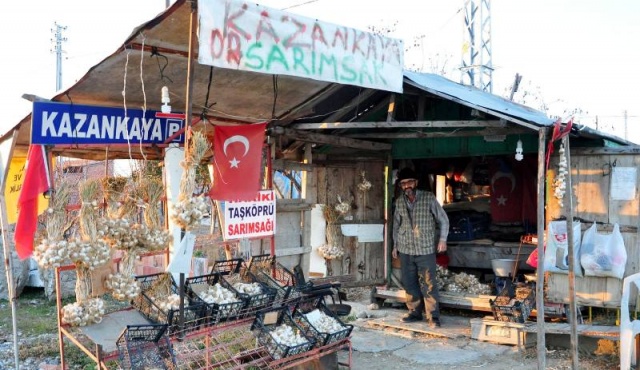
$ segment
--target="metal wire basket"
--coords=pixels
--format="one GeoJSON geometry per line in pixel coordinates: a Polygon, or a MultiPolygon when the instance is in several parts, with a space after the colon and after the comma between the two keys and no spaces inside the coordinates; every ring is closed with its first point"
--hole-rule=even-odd
{"type": "Polygon", "coordinates": [[[312,307],[308,305],[299,305],[294,311],[292,316],[294,320],[305,332],[310,337],[316,340],[315,346],[319,347],[334,343],[349,337],[353,329],[353,325],[346,324],[339,319],[335,313],[328,308],[322,301],[317,301],[316,307],[312,307]],[[317,310],[322,314],[327,316],[336,321],[341,326],[340,330],[329,332],[324,331],[318,327],[314,326],[307,316],[309,314],[316,310],[317,310]]]}
{"type": "Polygon", "coordinates": [[[258,312],[251,328],[254,332],[259,342],[266,350],[272,358],[277,360],[302,353],[308,351],[314,347],[315,343],[314,339],[305,334],[304,330],[296,323],[292,317],[291,313],[287,307],[282,307],[258,312]],[[280,342],[275,335],[273,331],[284,325],[289,326],[304,339],[303,343],[295,345],[288,345],[280,342]]]}
{"type": "Polygon", "coordinates": [[[185,279],[185,287],[187,295],[190,299],[206,307],[205,314],[207,325],[214,325],[220,322],[226,321],[238,318],[247,303],[246,299],[240,296],[236,290],[228,283],[224,276],[218,273],[214,273],[185,279]],[[237,297],[237,301],[226,303],[207,302],[198,294],[197,289],[198,286],[212,287],[218,284],[224,288],[229,290],[237,297]]]}
{"type": "Polygon", "coordinates": [[[176,363],[170,340],[165,334],[168,328],[167,324],[152,324],[150,325],[128,325],[123,331],[116,341],[120,363],[124,370],[147,369],[174,369],[176,363]]]}

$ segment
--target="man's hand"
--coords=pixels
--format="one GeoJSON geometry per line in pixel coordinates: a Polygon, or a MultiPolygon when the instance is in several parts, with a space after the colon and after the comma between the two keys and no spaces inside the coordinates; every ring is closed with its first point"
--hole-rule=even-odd
{"type": "Polygon", "coordinates": [[[438,253],[442,253],[446,252],[447,248],[447,246],[446,241],[442,241],[442,240],[438,242],[437,251],[438,253]]]}
{"type": "Polygon", "coordinates": [[[394,247],[392,250],[392,257],[395,258],[393,259],[398,258],[398,249],[394,247]]]}

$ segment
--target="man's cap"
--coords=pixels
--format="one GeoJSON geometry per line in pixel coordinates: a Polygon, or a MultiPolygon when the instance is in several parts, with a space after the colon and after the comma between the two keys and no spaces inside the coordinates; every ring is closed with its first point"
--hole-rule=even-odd
{"type": "Polygon", "coordinates": [[[409,168],[404,168],[399,171],[397,175],[398,179],[398,181],[401,181],[409,179],[417,179],[416,173],[411,169],[409,168]]]}

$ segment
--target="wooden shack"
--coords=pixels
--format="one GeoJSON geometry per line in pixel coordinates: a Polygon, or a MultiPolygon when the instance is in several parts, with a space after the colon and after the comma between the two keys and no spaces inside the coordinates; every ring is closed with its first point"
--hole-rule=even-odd
{"type": "MultiPolygon", "coordinates": [[[[160,92],[165,84],[170,88],[173,108],[191,114],[190,128],[212,134],[214,125],[245,124],[268,120],[268,155],[272,161],[272,174],[302,173],[298,199],[278,199],[275,253],[288,268],[300,264],[309,277],[330,275],[347,285],[371,286],[392,284],[390,225],[394,192],[394,170],[411,165],[422,175],[420,184],[437,193],[449,211],[487,213],[490,219],[480,218],[482,232],[460,231],[457,240],[450,240],[449,265],[456,268],[488,270],[491,259],[517,256],[523,262],[535,246],[521,244],[521,235],[536,233],[541,223],[563,215],[536,182],[554,120],[538,111],[436,75],[404,71],[403,92],[399,93],[289,76],[256,73],[210,67],[195,62],[189,46],[194,31],[190,28],[197,16],[189,1],[179,0],[156,18],[136,28],[117,50],[87,72],[76,84],[50,99],[54,102],[123,107],[123,84],[127,89],[126,106],[160,110],[160,92]],[[350,210],[339,219],[341,244],[344,254],[327,262],[330,269],[317,268],[318,247],[326,237],[327,225],[321,207],[334,207],[339,202],[348,202],[350,210]],[[167,63],[160,71],[154,56],[166,59],[167,63]],[[515,160],[516,149],[522,147],[523,161],[515,160]],[[363,192],[358,185],[365,180],[372,186],[363,192]],[[453,202],[446,198],[448,188],[453,194],[453,202]],[[540,208],[539,197],[544,196],[544,206],[540,208]]],[[[587,222],[602,222],[603,231],[617,221],[623,228],[629,258],[625,275],[637,271],[638,196],[629,201],[611,200],[606,169],[615,166],[635,167],[638,148],[623,140],[575,125],[570,135],[576,215],[587,222]]],[[[162,160],[164,147],[138,148],[70,145],[50,147],[51,155],[98,160],[131,159],[162,160]]],[[[579,302],[593,306],[615,306],[620,296],[620,280],[609,278],[584,278],[577,281],[579,302]]],[[[0,138],[12,148],[9,156],[25,156],[30,142],[30,114],[0,138]]],[[[549,277],[549,301],[565,302],[568,296],[565,276],[549,277]]],[[[551,159],[549,176],[553,176],[555,154],[551,159]]],[[[266,250],[260,245],[253,252],[266,250]]]]}

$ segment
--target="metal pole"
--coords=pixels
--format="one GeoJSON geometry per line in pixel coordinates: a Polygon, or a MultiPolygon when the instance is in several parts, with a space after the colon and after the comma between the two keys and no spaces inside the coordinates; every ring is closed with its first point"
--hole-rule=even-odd
{"type": "Polygon", "coordinates": [[[569,315],[570,325],[570,337],[572,356],[572,369],[579,369],[578,346],[577,323],[577,312],[575,285],[575,274],[574,267],[575,263],[579,263],[579,261],[575,261],[574,254],[574,242],[575,238],[573,230],[573,198],[571,169],[570,144],[569,136],[567,135],[562,139],[565,147],[565,157],[567,162],[568,174],[566,181],[566,192],[567,220],[568,252],[568,261],[569,268],[568,275],[569,293],[570,311],[569,315]]]}
{"type": "Polygon", "coordinates": [[[13,262],[12,264],[13,257],[9,248],[7,221],[6,206],[4,191],[0,192],[0,203],[1,207],[0,218],[0,223],[4,255],[4,263],[7,280],[8,297],[11,304],[13,339],[13,348],[14,354],[15,370],[19,370],[19,355],[18,342],[17,319],[17,312],[15,291],[13,275],[13,262]]]}
{"type": "Polygon", "coordinates": [[[546,149],[546,128],[539,128],[538,156],[538,161],[537,184],[538,189],[537,208],[537,234],[538,242],[537,244],[538,258],[536,288],[537,332],[537,348],[538,370],[546,370],[546,349],[545,336],[544,301],[544,243],[545,221],[545,190],[546,168],[545,147],[546,149]]]}

